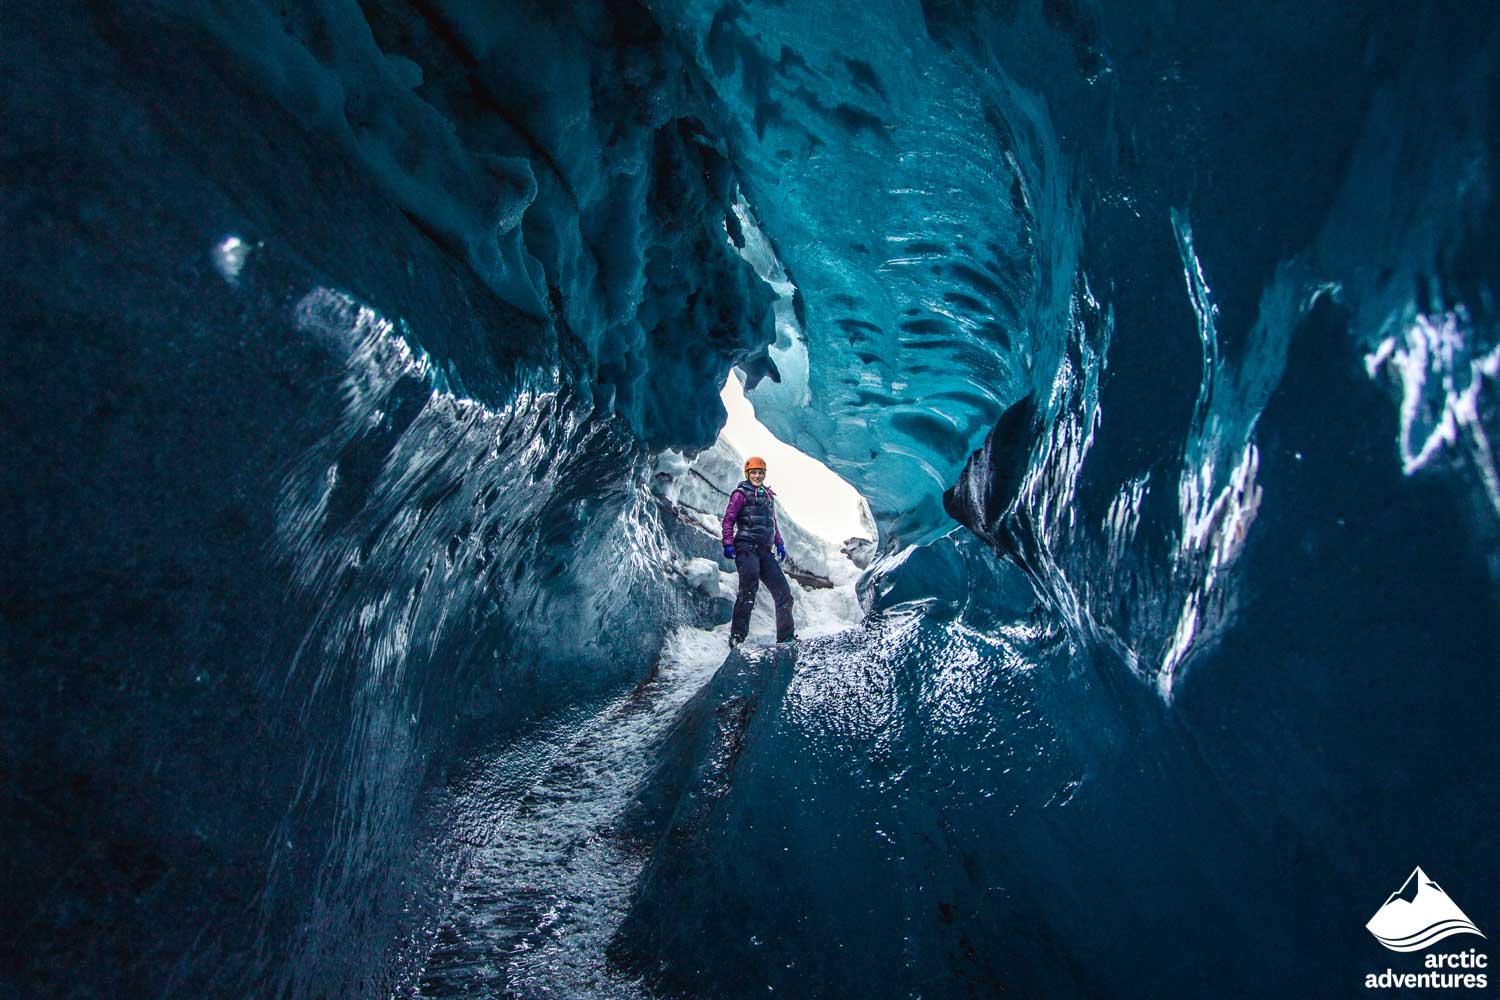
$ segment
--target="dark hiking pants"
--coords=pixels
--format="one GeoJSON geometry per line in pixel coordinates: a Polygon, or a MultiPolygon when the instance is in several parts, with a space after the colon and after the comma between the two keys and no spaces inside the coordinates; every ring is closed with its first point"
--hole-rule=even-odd
{"type": "Polygon", "coordinates": [[[735,561],[739,577],[739,589],[733,612],[731,627],[731,636],[741,640],[748,634],[749,621],[760,583],[763,579],[774,600],[777,635],[777,641],[792,639],[795,630],[792,614],[793,599],[788,582],[770,546],[737,545],[735,561]]]}

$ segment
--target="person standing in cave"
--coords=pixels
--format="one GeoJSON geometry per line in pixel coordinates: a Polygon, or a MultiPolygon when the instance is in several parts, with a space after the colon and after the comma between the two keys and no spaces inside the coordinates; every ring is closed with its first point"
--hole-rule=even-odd
{"type": "Polygon", "coordinates": [[[732,649],[748,636],[749,621],[760,582],[764,580],[774,600],[778,643],[796,640],[792,613],[793,599],[790,586],[779,564],[786,559],[786,551],[777,521],[774,491],[764,485],[767,468],[763,458],[751,456],[744,465],[745,479],[732,491],[722,523],[722,539],[725,558],[734,560],[739,576],[739,589],[732,616],[729,644],[732,649]]]}

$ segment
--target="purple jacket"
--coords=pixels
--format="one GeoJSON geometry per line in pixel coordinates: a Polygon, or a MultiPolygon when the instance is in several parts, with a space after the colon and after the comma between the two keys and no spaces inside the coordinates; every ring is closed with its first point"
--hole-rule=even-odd
{"type": "MultiPolygon", "coordinates": [[[[743,490],[737,487],[731,494],[722,523],[721,537],[723,546],[730,546],[734,544],[735,527],[739,516],[746,503],[747,498],[743,490]]],[[[779,547],[784,545],[778,524],[774,529],[773,544],[779,547]]],[[[775,492],[766,486],[766,492],[774,503],[775,492]]]]}

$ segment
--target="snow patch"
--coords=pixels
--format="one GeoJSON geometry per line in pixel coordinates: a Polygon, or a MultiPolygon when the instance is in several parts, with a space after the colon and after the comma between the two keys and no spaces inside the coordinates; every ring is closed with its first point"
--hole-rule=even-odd
{"type": "Polygon", "coordinates": [[[690,585],[697,591],[707,597],[720,597],[720,572],[714,561],[704,558],[694,558],[681,565],[681,572],[690,585]]]}

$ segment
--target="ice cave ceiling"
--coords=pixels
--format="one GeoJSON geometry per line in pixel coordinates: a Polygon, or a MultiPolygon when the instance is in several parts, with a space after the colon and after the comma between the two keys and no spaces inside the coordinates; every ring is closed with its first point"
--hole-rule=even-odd
{"type": "MultiPolygon", "coordinates": [[[[785,992],[952,995],[983,989],[1153,996],[1297,992],[1360,933],[1350,921],[1438,843],[1470,906],[1493,906],[1493,833],[1500,327],[1495,318],[1500,5],[1193,0],[578,0],[188,0],[0,4],[0,301],[6,302],[4,476],[5,790],[20,807],[1,920],[23,928],[21,963],[42,994],[183,995],[412,995],[473,853],[533,841],[572,859],[575,836],[610,849],[619,912],[592,924],[594,884],[559,866],[594,955],[699,995],[785,984],[785,992]],[[881,529],[840,627],[781,650],[727,652],[698,585],[727,574],[713,522],[740,463],[724,449],[691,517],[664,484],[719,434],[724,380],[738,367],[762,421],[861,490],[881,529]],[[588,814],[590,787],[625,811],[527,827],[525,796],[556,778],[588,814]],[[1307,869],[1325,873],[1327,893],[1259,893],[1307,869]],[[701,674],[662,664],[683,634],[701,645],[701,674]],[[587,760],[601,724],[620,744],[587,760]],[[618,759],[644,783],[615,788],[618,759]]],[[[529,881],[516,898],[475,892],[524,924],[536,899],[529,881]]],[[[526,940],[551,939],[553,916],[538,912],[526,940]]]]}
{"type": "Polygon", "coordinates": [[[574,362],[598,405],[621,412],[649,445],[697,448],[711,442],[719,411],[714,395],[730,363],[743,363],[760,382],[754,398],[771,428],[863,486],[880,516],[918,536],[946,521],[938,500],[1002,410],[1027,390],[1043,296],[1073,294],[1067,262],[1037,260],[1037,225],[1076,226],[1065,171],[1041,108],[991,71],[930,39],[920,6],[774,6],[750,16],[738,5],[516,4],[495,9],[450,5],[368,3],[280,9],[229,4],[176,15],[233,49],[302,123],[339,140],[398,204],[409,222],[467,262],[497,296],[528,315],[556,320],[557,355],[574,362]],[[742,196],[796,289],[792,338],[806,344],[767,363],[760,356],[773,335],[769,292],[728,243],[744,239],[731,209],[742,196]]]}
{"type": "MultiPolygon", "coordinates": [[[[931,2],[920,4],[428,4],[208,5],[161,14],[188,41],[206,30],[251,68],[288,113],[343,146],[420,231],[463,260],[500,300],[551,327],[544,338],[517,338],[557,360],[604,412],[618,412],[650,447],[702,448],[721,419],[714,389],[735,362],[750,370],[762,420],[865,490],[893,542],[922,540],[949,523],[939,501],[1004,409],[1031,393],[1048,403],[1069,353],[1069,328],[1092,322],[1101,353],[1121,323],[1126,367],[1156,369],[1117,402],[1136,442],[1122,447],[1111,489],[1171,451],[1148,427],[1187,422],[1201,377],[1199,334],[1180,275],[1174,211],[1216,261],[1233,251],[1237,280],[1213,283],[1223,339],[1231,346],[1259,321],[1257,300],[1283,264],[1301,269],[1281,292],[1295,300],[1338,281],[1340,260],[1285,260],[1288,247],[1305,249],[1336,207],[1349,147],[1370,113],[1368,89],[1394,73],[1402,32],[1371,34],[1359,10],[1306,12],[1296,5],[1183,19],[1166,4],[1129,12],[1056,1],[1037,5],[931,2]],[[732,206],[741,197],[795,289],[793,314],[776,327],[770,292],[728,242],[745,238],[732,206]],[[1282,164],[1259,153],[1271,143],[1294,143],[1300,161],[1282,164]]],[[[413,321],[414,334],[442,354],[441,335],[413,321]]]]}

